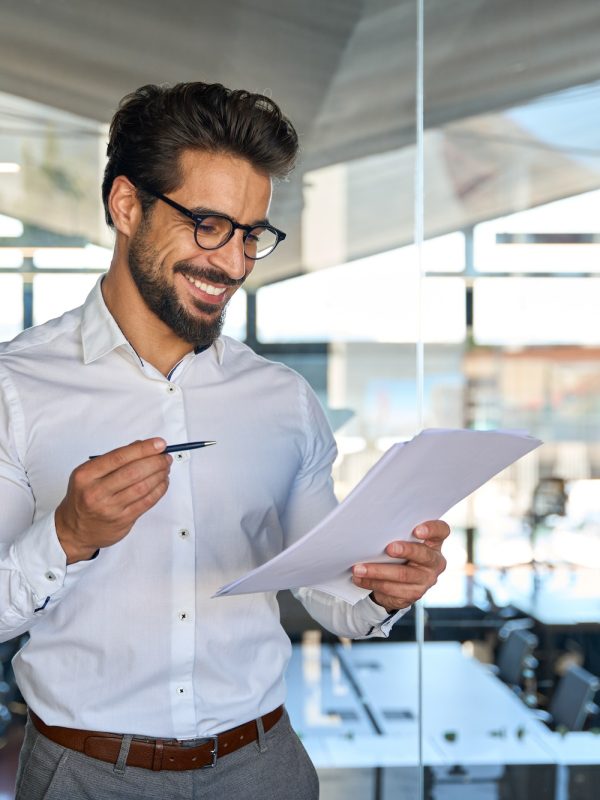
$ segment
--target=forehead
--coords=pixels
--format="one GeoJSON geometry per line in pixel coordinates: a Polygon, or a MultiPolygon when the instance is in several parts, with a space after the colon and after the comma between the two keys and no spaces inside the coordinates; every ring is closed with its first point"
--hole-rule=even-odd
{"type": "Polygon", "coordinates": [[[205,151],[187,150],[180,157],[180,167],[183,180],[177,190],[171,193],[174,199],[189,207],[203,207],[221,211],[243,222],[245,217],[248,222],[266,217],[272,194],[272,181],[268,175],[258,170],[246,159],[226,153],[210,153],[205,151]]]}

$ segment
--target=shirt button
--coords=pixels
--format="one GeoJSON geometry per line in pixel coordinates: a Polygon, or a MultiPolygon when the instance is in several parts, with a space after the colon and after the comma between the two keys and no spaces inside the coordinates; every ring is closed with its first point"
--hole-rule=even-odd
{"type": "Polygon", "coordinates": [[[178,532],[179,536],[183,539],[185,539],[189,537],[190,533],[188,529],[180,529],[178,532]]]}
{"type": "Polygon", "coordinates": [[[167,392],[169,393],[173,393],[177,391],[177,387],[173,384],[168,384],[167,388],[167,392]]]}
{"type": "Polygon", "coordinates": [[[178,692],[176,693],[180,695],[184,694],[185,691],[183,687],[178,687],[176,691],[178,692]]]}
{"type": "Polygon", "coordinates": [[[188,617],[187,613],[185,612],[180,612],[178,616],[181,621],[185,621],[188,617]]]}
{"type": "Polygon", "coordinates": [[[48,571],[45,575],[46,579],[50,581],[54,581],[56,580],[56,576],[52,571],[48,571]]]}

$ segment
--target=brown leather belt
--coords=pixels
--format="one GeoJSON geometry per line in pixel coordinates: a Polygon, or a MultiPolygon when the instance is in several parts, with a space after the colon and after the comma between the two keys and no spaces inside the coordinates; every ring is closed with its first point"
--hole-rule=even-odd
{"type": "MultiPolygon", "coordinates": [[[[218,758],[235,751],[258,738],[257,719],[243,724],[213,736],[190,740],[156,739],[137,736],[132,738],[126,765],[157,771],[162,770],[187,770],[214,767],[218,758]]],[[[29,714],[33,724],[40,733],[59,745],[109,763],[116,763],[123,739],[123,735],[73,729],[47,725],[30,709],[29,714]]],[[[261,717],[265,732],[271,729],[283,715],[283,705],[261,717]]]]}

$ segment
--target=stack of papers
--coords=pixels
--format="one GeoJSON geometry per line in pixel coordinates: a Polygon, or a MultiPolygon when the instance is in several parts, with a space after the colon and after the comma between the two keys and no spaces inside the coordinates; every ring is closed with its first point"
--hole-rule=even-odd
{"type": "Polygon", "coordinates": [[[411,538],[412,531],[419,523],[439,518],[452,507],[499,472],[527,453],[538,447],[543,442],[524,433],[508,431],[480,431],[457,429],[426,429],[408,442],[393,445],[338,507],[298,541],[264,564],[218,590],[216,596],[288,589],[312,586],[353,603],[370,593],[351,582],[351,567],[358,562],[388,562],[395,561],[383,552],[391,541],[411,538]]]}

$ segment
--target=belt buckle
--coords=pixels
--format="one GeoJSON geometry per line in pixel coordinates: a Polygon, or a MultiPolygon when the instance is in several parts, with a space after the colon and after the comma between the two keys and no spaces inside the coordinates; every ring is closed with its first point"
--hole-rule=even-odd
{"type": "Polygon", "coordinates": [[[212,762],[199,768],[202,769],[213,768],[216,766],[218,755],[218,734],[209,736],[192,739],[180,740],[179,743],[182,748],[192,748],[200,746],[210,741],[213,743],[213,747],[210,751],[212,762]]]}

